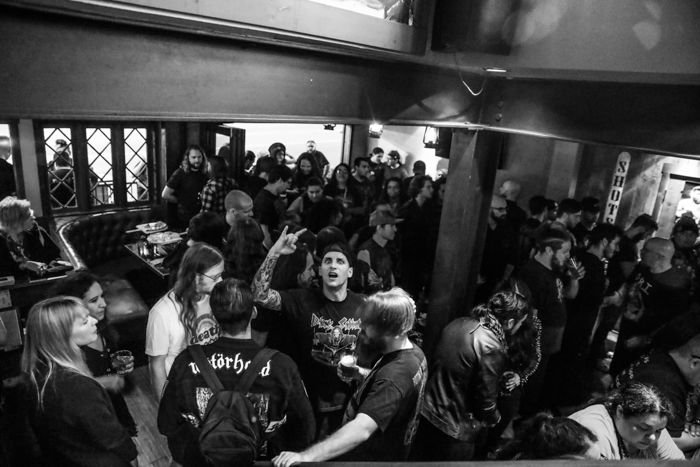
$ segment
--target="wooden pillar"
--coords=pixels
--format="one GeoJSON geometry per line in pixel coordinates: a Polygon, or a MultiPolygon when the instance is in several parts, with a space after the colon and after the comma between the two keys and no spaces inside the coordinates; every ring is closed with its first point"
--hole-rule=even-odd
{"type": "Polygon", "coordinates": [[[449,172],[441,221],[432,282],[430,303],[424,340],[424,351],[431,353],[439,338],[441,330],[453,319],[467,314],[472,307],[486,231],[486,224],[500,155],[502,139],[508,136],[503,134],[484,130],[476,131],[454,131],[453,136],[449,172]]]}

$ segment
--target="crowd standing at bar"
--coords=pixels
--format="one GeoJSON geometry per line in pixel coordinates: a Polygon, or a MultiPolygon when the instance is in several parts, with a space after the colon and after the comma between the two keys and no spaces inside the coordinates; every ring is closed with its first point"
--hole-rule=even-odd
{"type": "MultiPolygon", "coordinates": [[[[483,256],[476,291],[477,304],[445,327],[433,353],[425,357],[421,345],[447,176],[431,179],[422,160],[414,163],[409,177],[399,152],[374,148],[370,154],[333,167],[310,140],[306,151],[292,163],[283,143],[273,143],[268,151],[238,181],[229,178],[224,157],[207,157],[202,148],[191,144],[163,191],[173,226],[188,227],[188,236],[165,261],[172,273],[171,288],[149,311],[145,346],[153,395],[159,402],[158,429],[166,436],[174,463],[187,466],[218,465],[204,436],[222,392],[241,390],[260,433],[252,450],[255,459],[270,459],[277,467],[317,461],[458,461],[496,459],[692,459],[700,445],[700,254],[697,211],[688,201],[681,207],[670,240],[652,236],[659,226],[644,212],[625,230],[600,222],[600,202],[594,198],[550,200],[539,194],[530,198],[527,213],[518,203],[520,183],[506,179],[491,199],[483,256]],[[614,348],[607,336],[616,327],[619,331],[614,348]]],[[[77,270],[56,286],[54,297],[37,303],[29,312],[22,367],[27,376],[28,421],[43,455],[58,465],[135,465],[136,450],[130,437],[138,430],[120,392],[134,364],[111,359],[120,339],[106,319],[99,277],[77,270]]],[[[0,202],[0,266],[10,274],[40,269],[59,257],[58,248],[35,222],[28,202],[9,196],[0,202]]]]}

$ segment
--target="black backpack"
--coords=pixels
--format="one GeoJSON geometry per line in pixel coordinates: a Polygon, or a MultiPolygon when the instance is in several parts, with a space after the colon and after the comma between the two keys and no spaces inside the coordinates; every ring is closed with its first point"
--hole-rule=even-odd
{"type": "Polygon", "coordinates": [[[276,354],[276,350],[264,348],[257,353],[233,390],[225,390],[200,345],[189,346],[189,351],[208,385],[214,393],[208,402],[205,414],[202,421],[199,442],[200,451],[209,464],[216,466],[252,466],[257,458],[263,441],[264,429],[258,419],[258,414],[246,394],[266,362],[276,354]]]}

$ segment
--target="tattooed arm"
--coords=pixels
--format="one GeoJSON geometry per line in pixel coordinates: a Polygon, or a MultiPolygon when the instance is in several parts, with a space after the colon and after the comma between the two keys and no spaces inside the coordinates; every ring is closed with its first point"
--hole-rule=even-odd
{"type": "Polygon", "coordinates": [[[270,288],[270,284],[273,272],[279,256],[292,254],[296,249],[296,242],[305,229],[293,234],[287,234],[287,228],[286,226],[279,238],[270,249],[267,256],[258,270],[253,280],[252,289],[255,302],[269,309],[276,310],[281,310],[281,295],[275,290],[270,288]]]}

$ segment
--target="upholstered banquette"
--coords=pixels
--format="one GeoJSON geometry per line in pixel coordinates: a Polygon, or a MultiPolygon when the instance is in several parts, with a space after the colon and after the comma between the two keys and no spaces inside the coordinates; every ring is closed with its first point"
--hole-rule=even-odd
{"type": "Polygon", "coordinates": [[[151,207],[121,211],[111,211],[79,217],[62,225],[58,230],[58,234],[67,255],[75,268],[86,268],[98,273],[105,268],[107,272],[115,272],[114,265],[120,272],[125,267],[121,264],[117,265],[111,264],[115,261],[126,261],[129,255],[124,246],[128,241],[133,240],[133,233],[127,233],[139,224],[158,220],[151,207]]]}

